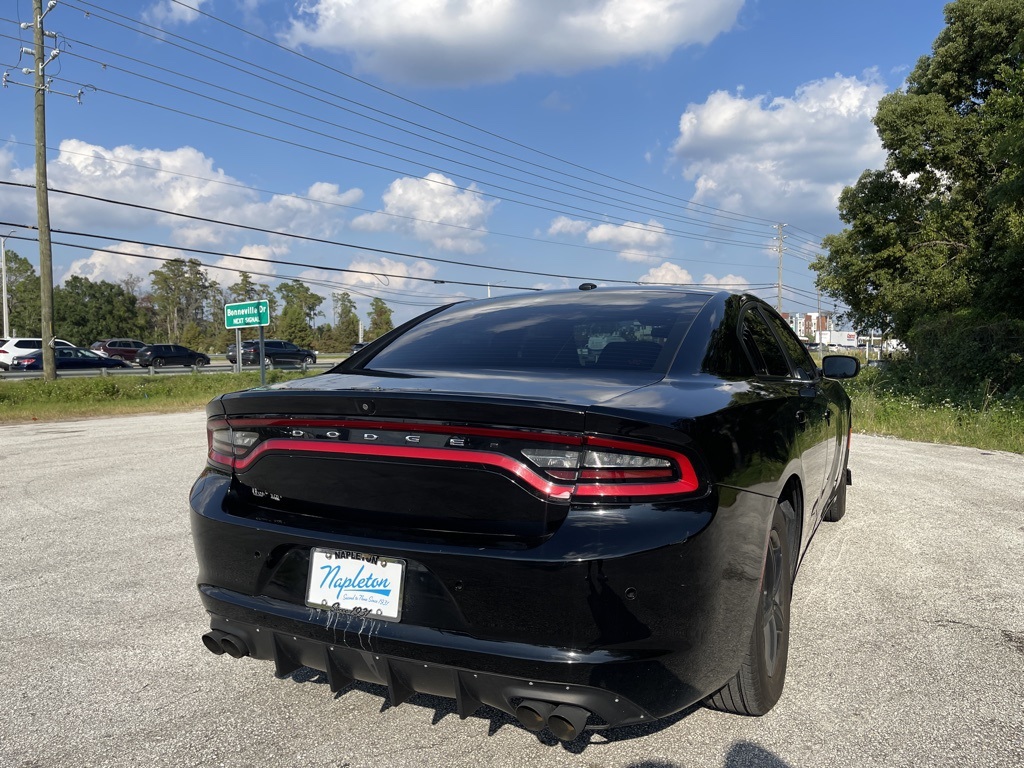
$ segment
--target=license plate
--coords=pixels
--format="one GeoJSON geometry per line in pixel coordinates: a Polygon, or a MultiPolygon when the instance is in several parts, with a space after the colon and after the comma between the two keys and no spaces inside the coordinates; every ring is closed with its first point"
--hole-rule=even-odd
{"type": "Polygon", "coordinates": [[[320,549],[311,549],[307,606],[363,617],[369,617],[387,621],[399,621],[401,616],[401,600],[405,560],[396,559],[349,551],[320,549]]]}

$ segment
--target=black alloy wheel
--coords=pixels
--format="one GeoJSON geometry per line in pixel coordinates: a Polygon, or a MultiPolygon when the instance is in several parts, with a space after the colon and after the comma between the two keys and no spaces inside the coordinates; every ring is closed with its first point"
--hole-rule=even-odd
{"type": "Polygon", "coordinates": [[[790,501],[777,501],[769,535],[753,627],[744,660],[738,672],[725,686],[703,702],[709,708],[740,715],[762,716],[772,709],[782,695],[787,665],[793,568],[786,521],[797,519],[790,501]]]}
{"type": "Polygon", "coordinates": [[[154,367],[163,367],[165,363],[164,358],[157,357],[152,359],[151,364],[154,367]]]}

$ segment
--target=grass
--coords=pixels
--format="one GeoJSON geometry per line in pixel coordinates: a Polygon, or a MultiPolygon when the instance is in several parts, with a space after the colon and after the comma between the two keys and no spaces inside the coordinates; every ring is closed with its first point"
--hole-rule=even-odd
{"type": "Polygon", "coordinates": [[[935,384],[908,383],[906,375],[892,369],[864,368],[858,377],[845,384],[853,404],[854,431],[889,436],[915,441],[967,446],[982,449],[1024,453],[1024,401],[1018,397],[996,397],[987,389],[956,394],[935,384]]]}
{"type": "MultiPolygon", "coordinates": [[[[102,416],[179,411],[202,407],[217,394],[259,386],[259,372],[144,376],[108,376],[66,378],[47,383],[41,379],[21,380],[0,380],[0,424],[32,421],[55,421],[102,416]]],[[[1024,453],[1024,401],[983,401],[981,407],[948,399],[933,403],[887,391],[875,371],[869,369],[846,385],[853,401],[853,423],[856,432],[893,436],[907,440],[969,446],[983,449],[1024,453]]],[[[266,373],[269,384],[313,374],[273,370],[266,373]]]]}
{"type": "MultiPolygon", "coordinates": [[[[239,373],[215,373],[145,376],[107,376],[60,378],[52,382],[34,379],[0,381],[0,423],[16,423],[30,421],[56,421],[89,417],[180,411],[202,407],[218,394],[259,386],[259,372],[239,373]]],[[[267,384],[308,376],[301,371],[267,371],[267,384]]]]}

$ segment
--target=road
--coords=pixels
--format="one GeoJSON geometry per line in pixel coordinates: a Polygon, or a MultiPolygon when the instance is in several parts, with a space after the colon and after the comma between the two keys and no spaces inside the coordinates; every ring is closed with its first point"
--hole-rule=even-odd
{"type": "Polygon", "coordinates": [[[203,415],[194,413],[0,426],[0,620],[0,767],[37,768],[68,766],[566,766],[605,768],[964,766],[1020,768],[1024,754],[1024,456],[856,435],[851,462],[854,479],[845,520],[821,527],[796,581],[789,669],[785,694],[776,709],[761,719],[738,718],[701,709],[648,726],[590,735],[568,745],[527,732],[501,713],[486,709],[462,722],[449,701],[421,695],[394,709],[387,705],[383,687],[360,684],[335,698],[322,678],[305,669],[286,679],[275,679],[271,663],[211,656],[199,641],[207,624],[194,587],[195,565],[187,518],[187,489],[204,464],[203,415]]]}

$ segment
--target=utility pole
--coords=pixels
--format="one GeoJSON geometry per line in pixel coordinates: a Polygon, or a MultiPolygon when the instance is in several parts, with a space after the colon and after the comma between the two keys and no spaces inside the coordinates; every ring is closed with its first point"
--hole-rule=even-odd
{"type": "Polygon", "coordinates": [[[0,236],[0,285],[2,285],[2,310],[3,338],[10,338],[9,321],[8,296],[6,258],[6,239],[15,232],[12,230],[6,235],[0,236]]]}
{"type": "Polygon", "coordinates": [[[779,223],[775,225],[778,233],[776,239],[778,259],[777,301],[776,306],[777,311],[781,313],[782,309],[783,266],[784,241],[783,228],[787,225],[784,223],[779,223]]]}
{"type": "MultiPolygon", "coordinates": [[[[35,146],[36,188],[40,266],[41,308],[41,328],[44,380],[53,381],[56,377],[55,355],[52,343],[55,338],[53,316],[53,280],[46,155],[45,108],[46,84],[44,70],[47,63],[56,57],[59,49],[55,48],[48,59],[45,55],[45,37],[43,25],[44,14],[41,0],[33,0],[34,59],[35,63],[34,81],[35,93],[35,146]]],[[[56,0],[48,2],[47,13],[57,5],[56,0]]]]}
{"type": "Polygon", "coordinates": [[[820,288],[816,290],[817,300],[817,314],[815,334],[815,341],[821,344],[822,335],[822,331],[821,296],[820,288]]]}

